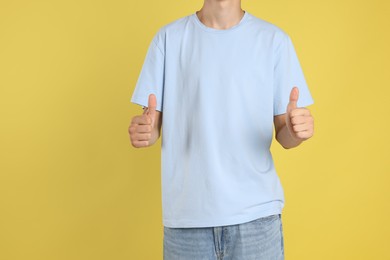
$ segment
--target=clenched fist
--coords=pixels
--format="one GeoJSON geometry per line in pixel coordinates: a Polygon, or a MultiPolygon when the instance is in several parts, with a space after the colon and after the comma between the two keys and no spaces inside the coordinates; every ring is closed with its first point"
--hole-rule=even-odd
{"type": "Polygon", "coordinates": [[[299,91],[297,87],[294,87],[290,93],[290,99],[287,108],[286,122],[287,128],[291,136],[295,139],[304,141],[313,136],[314,128],[314,119],[311,114],[309,109],[302,107],[297,108],[297,103],[299,95],[299,91]]]}
{"type": "Polygon", "coordinates": [[[148,100],[148,107],[144,109],[143,115],[133,117],[131,123],[128,130],[130,137],[131,142],[133,146],[137,148],[150,146],[156,142],[159,136],[159,131],[155,125],[156,109],[157,103],[156,98],[154,94],[150,94],[148,100]]]}

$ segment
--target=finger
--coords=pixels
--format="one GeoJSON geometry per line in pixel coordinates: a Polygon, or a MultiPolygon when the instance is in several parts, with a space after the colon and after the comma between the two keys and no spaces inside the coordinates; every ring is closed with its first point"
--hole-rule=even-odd
{"type": "Polygon", "coordinates": [[[291,123],[294,125],[303,124],[308,122],[310,121],[308,121],[306,116],[295,116],[291,118],[291,123]]]}
{"type": "Polygon", "coordinates": [[[302,107],[303,108],[297,108],[291,111],[290,114],[291,117],[298,116],[309,116],[310,114],[310,110],[306,108],[302,107]]]}
{"type": "Polygon", "coordinates": [[[143,141],[150,140],[151,136],[151,133],[137,133],[132,136],[132,140],[137,141],[143,141]]]}
{"type": "Polygon", "coordinates": [[[312,123],[314,122],[314,118],[310,115],[299,115],[291,117],[291,123],[294,124],[312,123]]]}
{"type": "Polygon", "coordinates": [[[135,124],[146,125],[150,125],[152,121],[150,116],[146,115],[141,115],[143,116],[137,116],[133,118],[132,123],[135,124]]]}
{"type": "Polygon", "coordinates": [[[139,147],[145,147],[149,146],[149,141],[134,141],[132,142],[133,146],[134,146],[138,148],[139,147]]]}
{"type": "Polygon", "coordinates": [[[148,124],[146,125],[139,125],[137,126],[135,131],[138,133],[150,133],[152,130],[152,126],[148,124]]]}
{"type": "Polygon", "coordinates": [[[157,103],[156,96],[154,94],[150,94],[148,100],[148,114],[153,115],[155,114],[157,103]]]}
{"type": "Polygon", "coordinates": [[[309,123],[305,123],[303,124],[293,125],[293,129],[295,132],[299,132],[306,131],[310,130],[310,125],[309,123]]]}
{"type": "Polygon", "coordinates": [[[294,86],[291,91],[290,94],[289,100],[289,104],[288,105],[290,109],[294,109],[297,108],[297,103],[299,96],[299,92],[298,88],[294,86]]]}

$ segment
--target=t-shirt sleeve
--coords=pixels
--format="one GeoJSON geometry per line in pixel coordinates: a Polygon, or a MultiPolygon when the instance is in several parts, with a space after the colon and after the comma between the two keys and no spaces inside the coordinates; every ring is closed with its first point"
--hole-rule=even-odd
{"type": "Polygon", "coordinates": [[[161,30],[154,35],[152,40],[149,45],[143,64],[142,68],[138,77],[134,91],[130,100],[132,103],[140,105],[144,107],[148,107],[148,98],[150,94],[155,94],[157,102],[156,110],[162,111],[163,107],[163,99],[164,77],[164,49],[160,43],[162,42],[161,35],[161,30]]]}
{"type": "Polygon", "coordinates": [[[284,114],[287,110],[287,106],[289,102],[290,92],[294,86],[298,87],[299,95],[297,103],[297,107],[304,107],[315,103],[308,87],[298,58],[293,44],[289,35],[284,32],[278,36],[279,38],[275,53],[274,74],[274,115],[284,114]]]}

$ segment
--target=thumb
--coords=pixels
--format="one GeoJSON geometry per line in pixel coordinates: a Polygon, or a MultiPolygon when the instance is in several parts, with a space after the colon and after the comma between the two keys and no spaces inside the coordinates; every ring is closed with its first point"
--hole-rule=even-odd
{"type": "Polygon", "coordinates": [[[291,110],[297,108],[297,103],[299,96],[299,92],[298,87],[293,87],[290,93],[289,102],[288,106],[289,110],[291,110]]]}
{"type": "Polygon", "coordinates": [[[150,94],[148,100],[148,106],[146,114],[147,114],[151,117],[152,121],[152,125],[153,125],[155,117],[156,112],[156,108],[157,104],[156,97],[154,94],[150,94]]]}

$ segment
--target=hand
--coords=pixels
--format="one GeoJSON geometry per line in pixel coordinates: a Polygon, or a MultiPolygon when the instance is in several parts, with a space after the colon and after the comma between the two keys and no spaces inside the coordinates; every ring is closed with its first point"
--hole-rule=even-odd
{"type": "Polygon", "coordinates": [[[153,144],[158,138],[158,130],[155,129],[155,123],[156,109],[157,103],[156,98],[154,94],[150,94],[148,100],[148,107],[145,108],[142,115],[133,117],[128,132],[129,132],[132,145],[137,148],[149,146],[153,144]]]}
{"type": "Polygon", "coordinates": [[[303,107],[297,108],[297,103],[299,95],[299,91],[297,87],[294,87],[291,91],[289,101],[287,108],[286,122],[287,128],[291,136],[295,139],[299,141],[303,141],[308,139],[313,136],[314,128],[314,119],[311,114],[309,109],[303,107]]]}

